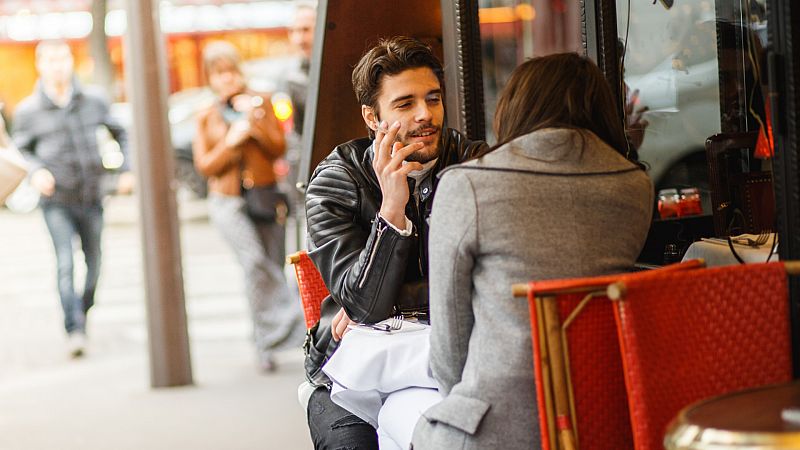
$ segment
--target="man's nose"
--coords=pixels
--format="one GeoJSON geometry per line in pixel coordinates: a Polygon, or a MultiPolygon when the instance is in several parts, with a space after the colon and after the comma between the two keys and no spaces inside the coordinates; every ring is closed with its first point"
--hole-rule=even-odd
{"type": "Polygon", "coordinates": [[[429,122],[432,118],[432,109],[428,106],[426,102],[422,102],[417,108],[415,120],[419,122],[429,122]]]}

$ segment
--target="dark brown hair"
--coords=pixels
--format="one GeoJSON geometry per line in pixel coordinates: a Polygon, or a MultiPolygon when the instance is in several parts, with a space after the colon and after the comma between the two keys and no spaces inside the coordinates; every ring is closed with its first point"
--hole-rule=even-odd
{"type": "MultiPolygon", "coordinates": [[[[352,73],[352,80],[353,88],[359,104],[368,106],[378,112],[377,99],[380,94],[382,77],[396,75],[408,69],[423,68],[431,69],[439,81],[440,85],[444,90],[444,73],[441,63],[433,54],[430,46],[416,39],[403,36],[398,36],[385,39],[381,39],[377,45],[365,53],[355,67],[352,73]]],[[[374,137],[372,130],[368,129],[370,137],[374,137]]]]}
{"type": "Polygon", "coordinates": [[[500,96],[494,118],[494,130],[498,140],[496,148],[520,136],[545,128],[568,128],[589,130],[625,157],[629,156],[622,119],[618,113],[612,92],[608,83],[600,70],[591,60],[573,53],[563,53],[534,58],[523,63],[515,69],[500,96]]]}

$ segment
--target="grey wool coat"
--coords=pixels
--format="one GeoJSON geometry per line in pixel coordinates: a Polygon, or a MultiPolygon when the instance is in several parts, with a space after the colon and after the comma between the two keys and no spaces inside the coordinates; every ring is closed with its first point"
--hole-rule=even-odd
{"type": "Polygon", "coordinates": [[[444,400],[426,411],[415,427],[413,449],[538,449],[540,439],[534,382],[528,306],[525,300],[511,297],[511,284],[536,280],[590,276],[630,271],[645,241],[652,213],[653,187],[647,175],[590,132],[565,129],[543,129],[518,138],[483,157],[445,170],[439,183],[433,208],[430,238],[430,304],[432,328],[430,362],[434,377],[439,381],[444,400]]]}

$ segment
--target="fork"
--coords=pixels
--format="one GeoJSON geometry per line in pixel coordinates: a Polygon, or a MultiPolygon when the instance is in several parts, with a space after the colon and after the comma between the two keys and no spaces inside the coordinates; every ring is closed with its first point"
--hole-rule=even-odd
{"type": "Polygon", "coordinates": [[[369,327],[376,330],[380,331],[389,332],[401,329],[403,321],[403,315],[399,314],[390,318],[388,323],[379,323],[367,325],[369,327]]]}
{"type": "Polygon", "coordinates": [[[397,315],[393,316],[389,324],[389,328],[392,330],[398,330],[402,328],[403,321],[404,317],[401,313],[397,315]]]}
{"type": "Polygon", "coordinates": [[[742,237],[733,239],[733,242],[746,245],[752,247],[759,247],[767,243],[771,235],[770,231],[764,230],[754,239],[748,237],[746,238],[742,237]]]}
{"type": "Polygon", "coordinates": [[[771,231],[769,230],[762,230],[761,234],[757,237],[756,242],[755,240],[757,246],[760,246],[766,244],[769,240],[771,236],[771,231]]]}

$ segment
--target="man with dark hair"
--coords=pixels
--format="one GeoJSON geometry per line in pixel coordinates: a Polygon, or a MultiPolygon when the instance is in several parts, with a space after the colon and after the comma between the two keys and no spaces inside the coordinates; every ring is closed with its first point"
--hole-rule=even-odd
{"type": "MultiPolygon", "coordinates": [[[[14,142],[30,164],[30,182],[41,194],[40,205],[56,251],[58,288],[64,315],[64,323],[69,339],[69,352],[74,358],[83,355],[85,342],[86,315],[93,304],[96,287],[100,273],[101,245],[101,233],[103,224],[102,183],[104,169],[97,146],[97,129],[105,126],[126,154],[127,136],[124,129],[110,116],[108,103],[103,96],[81,86],[73,77],[73,58],[69,45],[63,41],[43,41],[36,48],[36,66],[40,79],[33,94],[22,101],[16,109],[12,133],[14,142]],[[83,291],[75,290],[73,268],[73,240],[79,237],[86,264],[86,273],[83,291]]],[[[117,186],[118,193],[129,193],[133,186],[133,176],[129,171],[126,157],[117,186]]]]}
{"type": "Polygon", "coordinates": [[[299,3],[296,9],[293,22],[289,29],[288,39],[300,56],[299,67],[288,75],[286,82],[286,89],[291,98],[294,109],[294,115],[293,119],[294,129],[298,135],[302,135],[302,129],[304,118],[309,68],[313,43],[314,31],[316,23],[316,8],[309,3],[299,3]]]}
{"type": "Polygon", "coordinates": [[[427,220],[430,214],[437,173],[447,166],[464,160],[485,146],[482,142],[471,142],[457,131],[444,127],[443,68],[428,46],[412,38],[397,37],[383,40],[363,56],[353,71],[352,81],[370,137],[354,140],[338,146],[313,172],[307,191],[306,203],[309,253],[332,294],[322,304],[322,320],[312,331],[306,346],[306,370],[309,381],[317,387],[309,398],[308,419],[315,448],[378,448],[376,431],[372,426],[332,402],[327,386],[331,383],[320,369],[333,353],[350,322],[373,324],[398,314],[428,320],[427,220]]]}

